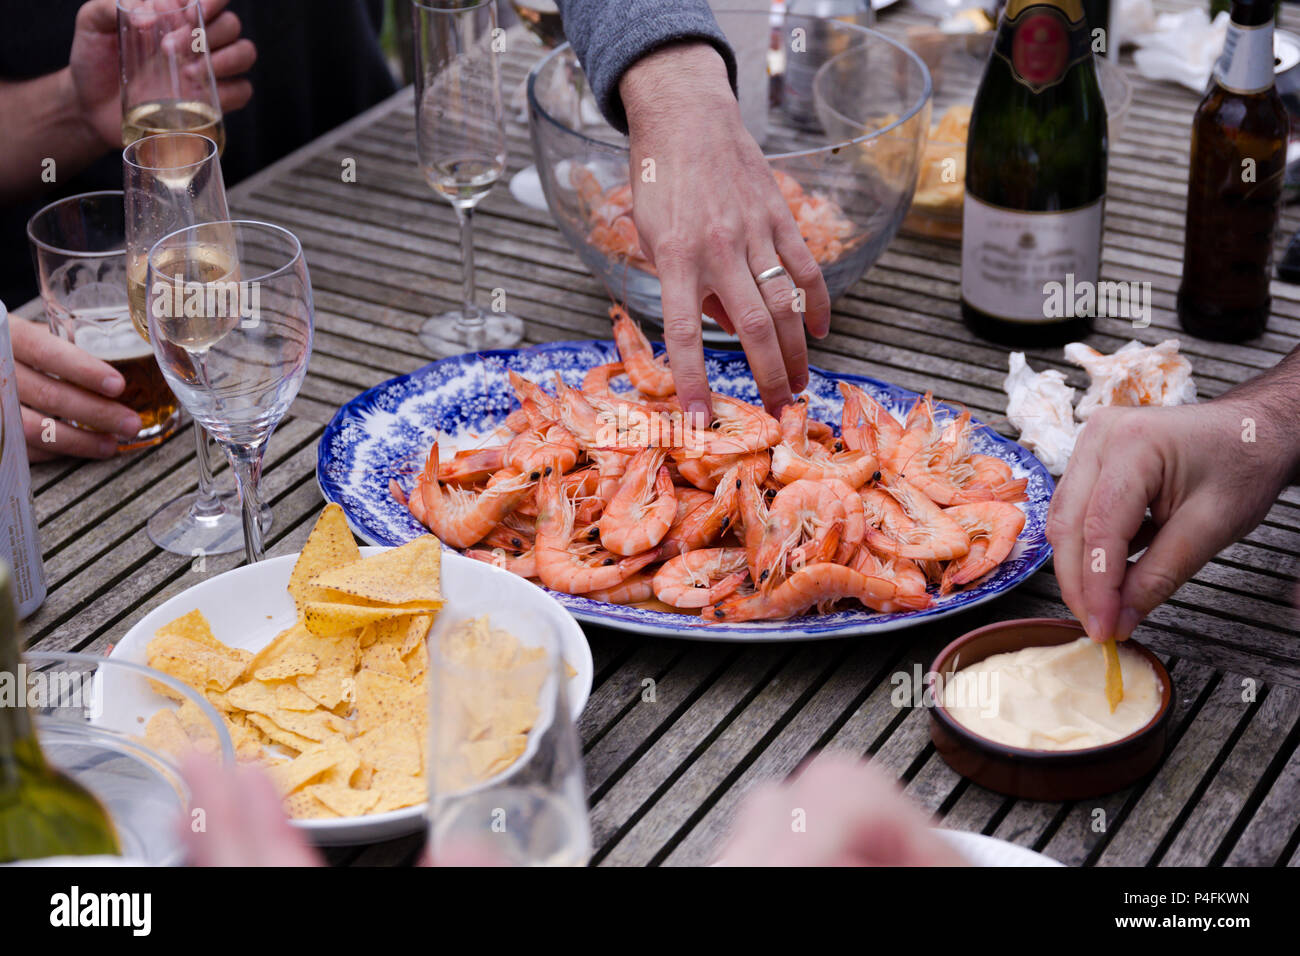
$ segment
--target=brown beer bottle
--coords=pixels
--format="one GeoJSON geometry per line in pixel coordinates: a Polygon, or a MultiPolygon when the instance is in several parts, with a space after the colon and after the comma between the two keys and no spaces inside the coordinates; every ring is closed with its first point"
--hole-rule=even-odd
{"type": "Polygon", "coordinates": [[[1270,308],[1269,284],[1272,264],[1272,247],[1284,177],[1289,119],[1274,83],[1273,0],[1234,0],[1224,49],[1214,69],[1212,85],[1196,111],[1192,129],[1183,275],[1177,298],[1177,309],[1182,328],[1199,337],[1223,341],[1239,341],[1255,337],[1264,332],[1270,308]]]}

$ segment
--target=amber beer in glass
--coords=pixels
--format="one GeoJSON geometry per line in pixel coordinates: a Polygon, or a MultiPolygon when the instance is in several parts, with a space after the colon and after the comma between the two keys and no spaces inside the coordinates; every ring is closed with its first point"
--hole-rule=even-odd
{"type": "Polygon", "coordinates": [[[28,233],[43,302],[53,332],[114,367],[125,379],[125,391],[115,399],[140,415],[142,429],[129,439],[119,440],[119,450],[132,450],[157,444],[173,432],[181,420],[179,406],[156,363],[149,343],[138,334],[131,318],[128,302],[124,194],[120,190],[81,194],[51,204],[36,213],[28,223],[28,233]]]}

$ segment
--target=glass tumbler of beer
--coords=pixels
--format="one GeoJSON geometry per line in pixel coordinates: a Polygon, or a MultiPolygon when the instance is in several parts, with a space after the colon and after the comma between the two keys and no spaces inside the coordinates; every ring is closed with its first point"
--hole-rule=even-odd
{"type": "Polygon", "coordinates": [[[139,414],[143,427],[134,437],[119,437],[119,452],[156,445],[175,431],[181,419],[180,407],[159,370],[149,343],[135,330],[128,305],[124,199],[122,191],[101,191],[73,196],[45,206],[29,220],[27,230],[42,298],[52,331],[115,368],[126,382],[124,391],[116,400],[139,414]]]}

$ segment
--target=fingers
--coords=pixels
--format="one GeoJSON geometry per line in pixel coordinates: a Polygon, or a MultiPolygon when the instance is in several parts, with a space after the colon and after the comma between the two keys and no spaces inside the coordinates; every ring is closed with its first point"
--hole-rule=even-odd
{"type": "Polygon", "coordinates": [[[1111,441],[1095,482],[1082,521],[1083,549],[1079,560],[1087,567],[1081,569],[1081,599],[1086,617],[1081,618],[1090,637],[1097,641],[1118,637],[1117,630],[1122,590],[1129,567],[1127,561],[1131,542],[1137,537],[1144,522],[1147,506],[1160,492],[1161,464],[1138,442],[1125,442],[1122,435],[1117,435],[1118,443],[1111,441]]]}
{"type": "MultiPolygon", "coordinates": [[[[796,394],[806,388],[808,381],[807,347],[802,318],[796,308],[796,286],[788,274],[755,283],[772,318],[783,357],[792,392],[796,394]]],[[[750,260],[751,271],[755,276],[773,265],[780,264],[774,249],[769,244],[762,244],[759,252],[751,252],[750,260]]]]}
{"type": "Polygon", "coordinates": [[[790,275],[795,287],[803,292],[804,305],[803,319],[810,334],[817,338],[824,338],[829,333],[830,309],[829,294],[820,268],[799,233],[797,226],[787,212],[785,216],[779,219],[774,229],[775,249],[790,275]]]}
{"type": "Polygon", "coordinates": [[[235,42],[239,37],[243,26],[235,12],[227,11],[219,16],[214,20],[208,20],[206,27],[206,38],[208,49],[212,55],[223,48],[235,42]]]}
{"type": "Polygon", "coordinates": [[[243,37],[219,49],[213,49],[210,58],[214,77],[219,81],[241,76],[252,68],[257,59],[257,49],[251,40],[243,37]]]}
{"type": "Polygon", "coordinates": [[[102,459],[111,457],[117,453],[117,440],[111,435],[82,430],[66,422],[56,420],[24,405],[21,409],[25,440],[27,445],[30,462],[43,461],[62,455],[81,458],[102,459]]]}
{"type": "Polygon", "coordinates": [[[775,414],[793,399],[790,381],[776,328],[752,276],[742,260],[739,267],[728,274],[714,290],[730,318],[744,350],[764,405],[771,414],[775,414]]]}
{"type": "Polygon", "coordinates": [[[1053,550],[1053,566],[1063,601],[1079,621],[1087,621],[1087,611],[1083,600],[1082,577],[1084,573],[1082,524],[1100,466],[1099,446],[1100,422],[1094,421],[1087,426],[1080,435],[1073,454],[1052,498],[1046,525],[1046,533],[1053,550]]]}
{"type": "Polygon", "coordinates": [[[117,13],[116,0],[89,0],[78,9],[76,17],[76,30],[80,32],[117,34],[117,13]]]}
{"type": "Polygon", "coordinates": [[[19,366],[25,365],[57,376],[65,382],[111,398],[119,395],[125,387],[125,381],[120,373],[110,365],[64,339],[55,335],[46,327],[34,322],[11,318],[11,332],[15,359],[19,366]]]}
{"type": "Polygon", "coordinates": [[[36,372],[23,365],[17,365],[16,378],[20,399],[24,405],[54,417],[75,421],[80,427],[132,439],[142,427],[141,420],[135,412],[123,405],[68,383],[36,372]]]}
{"type": "Polygon", "coordinates": [[[698,279],[692,267],[684,263],[671,261],[660,265],[664,321],[664,340],[679,400],[691,427],[707,427],[712,417],[710,390],[704,363],[699,304],[700,300],[698,279]]]}
{"type": "Polygon", "coordinates": [[[1176,511],[1160,529],[1144,554],[1127,570],[1118,600],[1120,606],[1115,637],[1126,640],[1138,624],[1157,606],[1165,601],[1217,553],[1219,541],[1205,531],[1221,524],[1221,503],[1207,500],[1195,500],[1176,511]]]}
{"type": "Polygon", "coordinates": [[[192,793],[191,806],[203,812],[203,826],[195,829],[187,818],[180,821],[190,864],[197,866],[320,866],[321,860],[288,821],[275,788],[266,775],[252,768],[222,767],[206,757],[191,753],[182,762],[182,774],[192,793]]]}
{"type": "Polygon", "coordinates": [[[219,102],[223,115],[234,112],[244,107],[251,100],[253,89],[251,82],[245,79],[219,81],[217,85],[219,102]]]}

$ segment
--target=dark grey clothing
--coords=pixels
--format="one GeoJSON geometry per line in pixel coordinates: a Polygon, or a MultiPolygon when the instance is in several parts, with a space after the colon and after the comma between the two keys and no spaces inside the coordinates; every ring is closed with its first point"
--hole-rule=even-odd
{"type": "Polygon", "coordinates": [[[606,119],[621,132],[627,132],[627,117],[617,87],[625,71],[642,57],[669,43],[694,40],[709,42],[725,60],[733,92],[736,85],[736,63],[734,55],[705,0],[558,0],[565,33],[583,67],[598,105],[606,119]]]}

